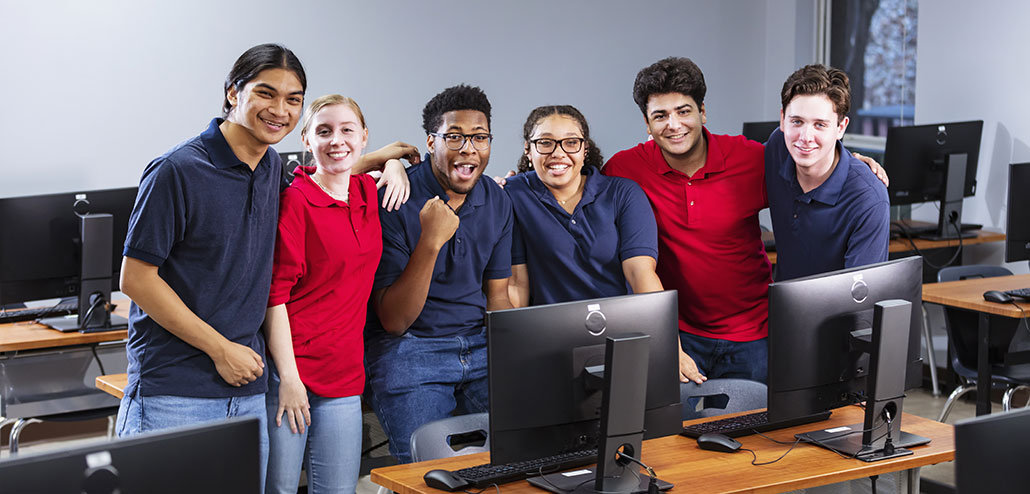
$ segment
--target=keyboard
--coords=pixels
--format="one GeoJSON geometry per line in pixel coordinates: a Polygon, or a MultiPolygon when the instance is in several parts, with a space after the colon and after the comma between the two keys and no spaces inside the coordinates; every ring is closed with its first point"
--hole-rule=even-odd
{"type": "Polygon", "coordinates": [[[763,411],[712,421],[685,426],[681,435],[696,438],[707,433],[719,433],[731,437],[739,437],[753,434],[757,432],[763,432],[827,420],[832,412],[828,411],[812,415],[803,416],[783,421],[769,422],[767,412],[763,411]]]}
{"type": "Polygon", "coordinates": [[[1021,288],[1015,289],[1005,291],[1005,293],[1013,297],[1025,299],[1030,299],[1030,288],[1021,288]]]}
{"type": "Polygon", "coordinates": [[[51,306],[22,309],[0,311],[0,323],[9,323],[26,321],[30,321],[45,317],[69,315],[78,313],[78,302],[61,303],[51,306]]]}
{"type": "Polygon", "coordinates": [[[500,465],[484,464],[458,470],[453,473],[469,482],[472,486],[479,488],[521,480],[542,473],[546,474],[581,466],[594,464],[597,460],[597,449],[591,449],[566,453],[548,457],[500,465]]]}

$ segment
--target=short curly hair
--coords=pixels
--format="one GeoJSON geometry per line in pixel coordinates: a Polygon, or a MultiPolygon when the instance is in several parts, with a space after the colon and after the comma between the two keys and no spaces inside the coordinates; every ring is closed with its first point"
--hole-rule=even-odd
{"type": "Polygon", "coordinates": [[[838,116],[838,123],[842,121],[850,110],[850,85],[848,76],[844,71],[819,64],[813,64],[802,67],[789,76],[783,85],[781,91],[782,110],[785,111],[791,100],[798,96],[825,94],[834,105],[834,109],[838,116]]]}
{"type": "Polygon", "coordinates": [[[426,105],[423,110],[423,127],[426,133],[430,134],[438,131],[443,119],[443,114],[451,111],[468,110],[480,111],[486,116],[488,127],[490,126],[491,116],[491,105],[485,93],[478,87],[461,84],[446,89],[434,96],[426,105]]]}
{"type": "MultiPolygon", "coordinates": [[[[591,138],[588,124],[581,112],[572,105],[550,105],[535,108],[528,116],[523,128],[523,137],[527,145],[535,129],[544,118],[554,115],[566,116],[576,120],[585,139],[586,151],[584,158],[584,166],[582,173],[586,174],[589,166],[599,171],[604,160],[598,147],[591,138]]],[[[523,152],[516,165],[518,173],[523,173],[533,170],[533,166],[528,157],[523,152]]]]}
{"type": "Polygon", "coordinates": [[[647,119],[647,104],[650,96],[656,94],[679,93],[693,98],[697,105],[702,105],[707,89],[702,71],[691,59],[683,57],[667,57],[643,69],[638,73],[634,83],[633,92],[633,98],[647,119]]]}

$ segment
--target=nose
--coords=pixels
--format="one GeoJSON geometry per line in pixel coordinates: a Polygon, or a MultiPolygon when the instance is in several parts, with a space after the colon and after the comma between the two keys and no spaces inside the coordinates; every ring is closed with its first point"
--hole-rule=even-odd
{"type": "Polygon", "coordinates": [[[679,116],[674,114],[669,117],[668,122],[668,127],[674,129],[678,129],[682,127],[683,123],[679,116]]]}
{"type": "Polygon", "coordinates": [[[477,151],[474,146],[471,137],[465,137],[462,146],[459,150],[462,154],[472,154],[477,151]]]}

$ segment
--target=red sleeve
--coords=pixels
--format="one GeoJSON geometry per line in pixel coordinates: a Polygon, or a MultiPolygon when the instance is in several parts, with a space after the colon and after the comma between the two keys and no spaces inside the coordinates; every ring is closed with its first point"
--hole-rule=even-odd
{"type": "Polygon", "coordinates": [[[277,238],[275,247],[273,271],[268,306],[270,307],[286,303],[290,298],[291,291],[298,281],[306,273],[305,247],[304,243],[305,235],[305,212],[306,200],[301,192],[294,187],[286,187],[281,196],[277,238]]]}

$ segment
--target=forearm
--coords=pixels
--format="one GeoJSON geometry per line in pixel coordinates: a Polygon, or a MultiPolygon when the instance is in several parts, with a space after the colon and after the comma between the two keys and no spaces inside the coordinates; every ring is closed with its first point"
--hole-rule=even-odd
{"type": "Polygon", "coordinates": [[[520,264],[512,266],[512,275],[508,280],[508,288],[509,301],[513,307],[525,307],[529,305],[529,296],[530,292],[528,274],[528,267],[524,264],[520,264]]]}
{"type": "Polygon", "coordinates": [[[228,340],[189,309],[171,287],[159,276],[157,267],[134,258],[124,257],[120,285],[122,292],[131,299],[152,319],[163,328],[188,344],[197,348],[213,358],[221,351],[228,340]]]}
{"type": "Polygon", "coordinates": [[[267,308],[265,320],[263,325],[267,340],[269,353],[282,380],[299,377],[292,341],[292,332],[285,303],[267,308]]]}
{"type": "Polygon", "coordinates": [[[509,309],[514,308],[509,298],[508,283],[508,278],[502,279],[491,279],[486,281],[485,291],[487,298],[487,310],[491,311],[509,309]]]}
{"type": "Polygon", "coordinates": [[[385,330],[392,334],[403,334],[418,317],[424,306],[432,279],[433,271],[440,249],[420,240],[408,261],[400,277],[391,285],[378,291],[374,298],[374,307],[385,330]]]}
{"type": "Polygon", "coordinates": [[[664,289],[662,284],[655,271],[656,266],[656,262],[654,258],[647,256],[637,256],[625,260],[622,264],[625,277],[631,288],[634,293],[644,293],[661,291],[664,289]]]}

